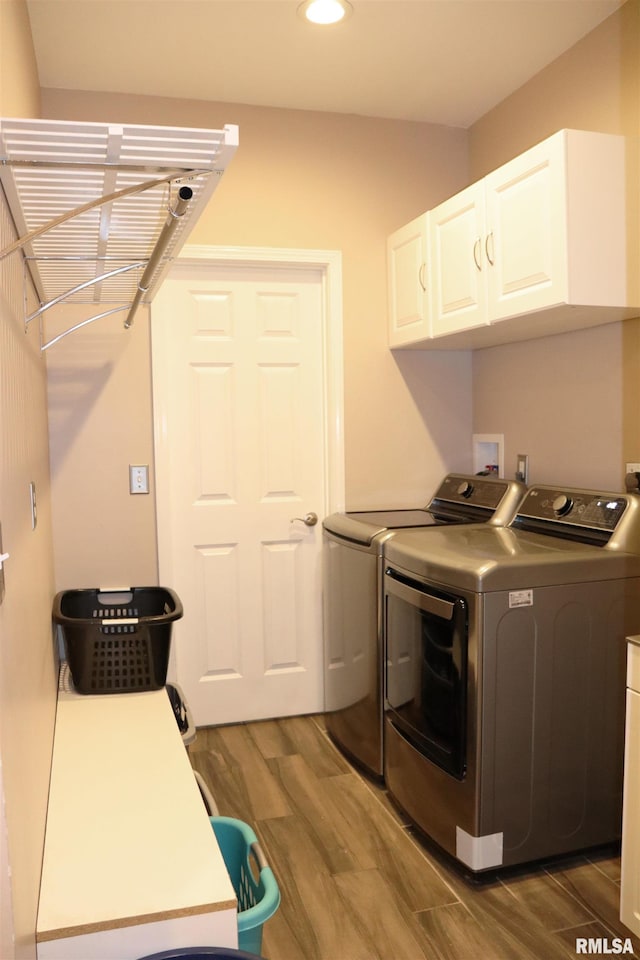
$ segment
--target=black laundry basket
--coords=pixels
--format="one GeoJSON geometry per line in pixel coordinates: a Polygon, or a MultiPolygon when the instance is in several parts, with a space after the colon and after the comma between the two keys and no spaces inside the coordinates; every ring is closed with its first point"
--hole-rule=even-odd
{"type": "Polygon", "coordinates": [[[160,689],[165,685],[169,657],[172,623],[184,615],[181,601],[172,589],[160,587],[135,587],[118,590],[83,589],[66,591],[57,594],[53,604],[52,619],[61,629],[67,658],[75,689],[81,694],[102,694],[136,692],[160,689]]]}

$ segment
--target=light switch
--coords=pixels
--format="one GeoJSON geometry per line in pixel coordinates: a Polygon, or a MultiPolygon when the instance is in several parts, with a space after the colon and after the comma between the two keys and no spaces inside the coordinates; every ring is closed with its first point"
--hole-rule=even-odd
{"type": "Polygon", "coordinates": [[[0,523],[0,556],[3,560],[0,560],[0,604],[2,604],[4,598],[5,592],[4,561],[8,558],[8,554],[3,553],[2,544],[2,528],[0,523]]]}
{"type": "Polygon", "coordinates": [[[149,494],[148,465],[129,465],[130,494],[149,494]]]}
{"type": "Polygon", "coordinates": [[[31,521],[32,530],[35,530],[37,525],[37,509],[36,488],[34,482],[30,482],[29,486],[31,521]]]}
{"type": "Polygon", "coordinates": [[[517,457],[517,464],[515,476],[516,480],[527,484],[529,479],[529,459],[528,455],[518,454],[517,457]]]}

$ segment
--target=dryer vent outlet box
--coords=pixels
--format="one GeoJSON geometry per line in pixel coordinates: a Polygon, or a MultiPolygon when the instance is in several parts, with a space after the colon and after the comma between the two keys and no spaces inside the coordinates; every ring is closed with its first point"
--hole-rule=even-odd
{"type": "Polygon", "coordinates": [[[472,439],[473,447],[473,472],[476,474],[490,472],[504,478],[504,434],[474,434],[472,439]]]}

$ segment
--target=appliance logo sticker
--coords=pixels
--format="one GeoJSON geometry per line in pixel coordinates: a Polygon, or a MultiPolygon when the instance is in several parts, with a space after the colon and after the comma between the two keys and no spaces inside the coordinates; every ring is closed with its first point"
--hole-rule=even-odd
{"type": "Polygon", "coordinates": [[[509,591],[509,608],[516,608],[520,607],[533,606],[533,590],[529,589],[522,589],[524,590],[509,591]]]}

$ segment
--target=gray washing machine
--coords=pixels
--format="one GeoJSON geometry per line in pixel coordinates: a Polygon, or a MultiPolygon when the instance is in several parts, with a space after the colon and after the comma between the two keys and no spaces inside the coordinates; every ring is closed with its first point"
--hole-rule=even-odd
{"type": "Polygon", "coordinates": [[[520,483],[491,477],[448,474],[425,509],[372,511],[337,513],[326,518],[323,525],[324,657],[325,718],[328,732],[341,750],[365,769],[380,777],[383,772],[382,622],[381,613],[382,560],[384,546],[399,530],[413,528],[429,530],[452,525],[475,523],[504,524],[511,520],[527,489],[520,483]]]}
{"type": "Polygon", "coordinates": [[[530,489],[509,527],[475,526],[434,530],[426,537],[419,531],[400,531],[385,549],[384,602],[386,649],[385,753],[384,776],[391,795],[423,832],[474,872],[527,862],[615,841],[620,837],[625,689],[625,637],[640,630],[640,500],[637,495],[538,486],[530,489]]]}

